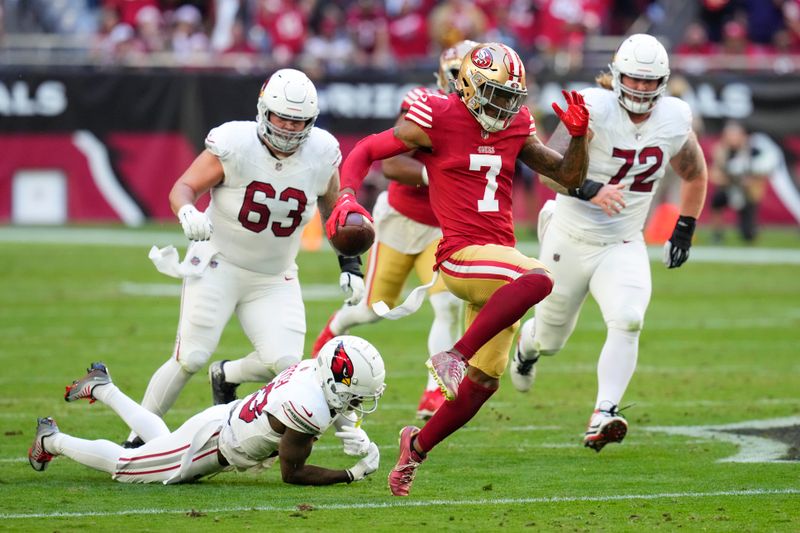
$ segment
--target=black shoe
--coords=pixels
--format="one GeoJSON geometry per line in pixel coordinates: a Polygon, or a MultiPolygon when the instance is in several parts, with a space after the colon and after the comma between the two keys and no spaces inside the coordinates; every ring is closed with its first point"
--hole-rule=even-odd
{"type": "Polygon", "coordinates": [[[228,383],[225,378],[224,365],[229,360],[216,361],[209,366],[209,380],[211,384],[212,394],[212,401],[214,405],[225,404],[229,403],[237,399],[236,390],[240,384],[228,383]]]}
{"type": "Polygon", "coordinates": [[[141,437],[137,436],[131,440],[127,440],[122,443],[121,446],[126,449],[133,449],[138,448],[144,445],[145,443],[141,437]]]}

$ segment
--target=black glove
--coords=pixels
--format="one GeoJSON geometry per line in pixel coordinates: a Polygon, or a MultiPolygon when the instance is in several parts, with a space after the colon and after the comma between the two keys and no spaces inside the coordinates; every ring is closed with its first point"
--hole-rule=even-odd
{"type": "Polygon", "coordinates": [[[588,179],[585,179],[580,187],[571,189],[568,190],[569,196],[575,197],[582,200],[588,201],[595,197],[605,184],[588,179]]]}
{"type": "Polygon", "coordinates": [[[689,251],[696,225],[696,218],[688,216],[680,216],[669,240],[665,243],[663,261],[668,268],[675,268],[679,267],[687,261],[689,256],[689,251]]]}

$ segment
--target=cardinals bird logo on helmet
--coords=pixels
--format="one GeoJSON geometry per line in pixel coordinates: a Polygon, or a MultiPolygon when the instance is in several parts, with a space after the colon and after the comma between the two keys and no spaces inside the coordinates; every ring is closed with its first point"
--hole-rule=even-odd
{"type": "Polygon", "coordinates": [[[339,342],[334,352],[331,362],[331,370],[335,382],[350,386],[353,374],[353,364],[345,349],[344,342],[339,342]]]}

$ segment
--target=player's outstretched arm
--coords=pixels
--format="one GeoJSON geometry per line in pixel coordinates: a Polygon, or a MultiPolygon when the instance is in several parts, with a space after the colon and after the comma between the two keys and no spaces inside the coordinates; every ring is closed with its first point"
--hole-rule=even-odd
{"type": "Polygon", "coordinates": [[[356,145],[344,161],[341,168],[341,186],[340,193],[332,212],[325,224],[326,233],[329,239],[334,233],[338,225],[343,225],[348,214],[354,212],[359,213],[372,220],[371,216],[356,200],[355,195],[373,162],[381,160],[407,152],[419,146],[405,142],[395,135],[400,128],[394,128],[364,138],[356,145]]]}
{"type": "Polygon", "coordinates": [[[578,138],[572,137],[563,156],[556,151],[544,145],[537,136],[533,135],[528,138],[518,158],[530,168],[541,175],[547,177],[552,183],[544,181],[546,185],[559,192],[566,193],[570,191],[579,189],[585,180],[588,167],[588,141],[586,136],[578,138]]]}
{"type": "Polygon", "coordinates": [[[680,199],[680,215],[670,239],[665,243],[663,261],[668,268],[678,268],[687,261],[697,220],[702,210],[705,201],[708,179],[708,172],[702,150],[694,132],[690,132],[686,142],[670,162],[676,173],[681,178],[680,199]]]}
{"type": "Polygon", "coordinates": [[[290,428],[286,428],[281,438],[278,452],[281,468],[282,480],[287,483],[301,485],[328,485],[338,483],[346,483],[351,481],[350,476],[346,470],[333,470],[312,465],[307,465],[306,461],[310,455],[313,447],[314,436],[309,434],[301,433],[290,428]]]}
{"type": "Polygon", "coordinates": [[[702,149],[694,132],[690,132],[685,143],[675,156],[670,161],[672,167],[681,179],[680,204],[680,214],[697,218],[700,214],[705,202],[708,180],[708,172],[702,149]]]}
{"type": "MultiPolygon", "coordinates": [[[[414,158],[412,153],[407,153],[384,159],[382,163],[382,172],[387,179],[408,185],[415,186],[427,185],[427,181],[423,176],[424,165],[419,160],[414,158]]],[[[405,122],[404,113],[397,118],[395,124],[395,129],[405,122]]]]}
{"type": "Polygon", "coordinates": [[[301,485],[327,485],[339,483],[348,483],[361,480],[378,469],[379,455],[377,446],[373,443],[369,444],[366,456],[349,469],[341,470],[334,470],[312,465],[305,464],[312,450],[314,439],[313,435],[301,433],[286,427],[279,445],[279,456],[281,467],[282,480],[287,483],[301,485]]]}
{"type": "Polygon", "coordinates": [[[569,191],[577,191],[584,182],[588,168],[589,113],[580,94],[575,91],[570,92],[562,91],[568,106],[565,112],[557,104],[553,104],[554,111],[570,135],[570,139],[562,154],[558,151],[546,146],[534,135],[529,137],[519,157],[525,164],[535,171],[548,177],[558,185],[569,191]]]}
{"type": "MultiPolygon", "coordinates": [[[[345,303],[349,305],[357,305],[363,298],[366,291],[363,279],[363,273],[361,269],[361,261],[360,257],[348,257],[337,255],[340,271],[339,284],[346,297],[345,303]]],[[[329,182],[328,188],[324,195],[319,198],[318,204],[322,220],[328,220],[330,217],[339,195],[339,191],[340,183],[338,170],[334,170],[329,182]]]]}
{"type": "Polygon", "coordinates": [[[203,150],[188,168],[175,182],[169,194],[171,208],[178,218],[187,237],[191,240],[208,240],[211,236],[213,229],[211,222],[206,214],[197,210],[194,204],[198,198],[222,181],[224,177],[224,169],[218,158],[208,150],[203,150]]]}

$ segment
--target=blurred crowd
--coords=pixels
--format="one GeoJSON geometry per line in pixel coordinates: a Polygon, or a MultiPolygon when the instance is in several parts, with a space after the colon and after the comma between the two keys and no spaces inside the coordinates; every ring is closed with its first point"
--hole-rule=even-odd
{"type": "Polygon", "coordinates": [[[502,41],[517,49],[524,56],[542,63],[565,61],[572,67],[578,67],[586,39],[598,35],[622,35],[631,30],[650,30],[659,24],[681,24],[680,20],[668,20],[678,4],[691,10],[685,33],[674,36],[672,51],[689,59],[694,68],[703,68],[708,57],[722,52],[758,56],[800,51],[800,0],[514,0],[54,0],[5,0],[1,20],[7,33],[39,32],[87,36],[94,61],[115,64],[145,64],[148,57],[166,57],[176,64],[212,64],[233,55],[246,62],[248,58],[266,58],[275,66],[293,65],[321,75],[356,68],[399,69],[429,59],[459,40],[502,41]]]}
{"type": "MultiPolygon", "coordinates": [[[[766,61],[778,61],[774,69],[781,71],[780,57],[800,55],[800,0],[702,0],[697,18],[688,25],[673,50],[674,54],[683,59],[682,66],[685,71],[699,73],[719,64],[713,58],[723,55],[734,59],[726,59],[727,65],[742,69],[754,68],[766,61]]],[[[786,70],[790,68],[787,63],[786,70]]]]}

